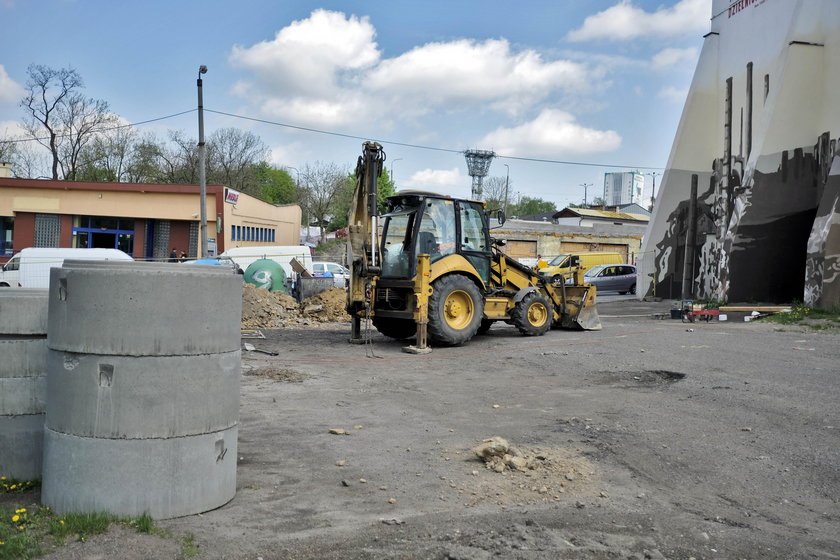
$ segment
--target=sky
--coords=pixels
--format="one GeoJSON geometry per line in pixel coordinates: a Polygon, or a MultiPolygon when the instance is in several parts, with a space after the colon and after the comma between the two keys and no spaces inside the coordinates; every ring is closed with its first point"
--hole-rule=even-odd
{"type": "Polygon", "coordinates": [[[525,196],[554,202],[559,208],[603,195],[604,173],[622,171],[645,172],[645,199],[664,171],[703,40],[709,30],[712,0],[533,0],[521,4],[497,0],[360,1],[224,0],[0,0],[0,137],[15,134],[25,112],[18,104],[25,91],[29,64],[75,69],[83,78],[86,96],[107,101],[113,114],[162,140],[171,129],[198,139],[197,78],[200,64],[209,68],[203,79],[205,134],[230,126],[253,132],[271,149],[271,163],[295,174],[304,166],[331,162],[352,171],[366,139],[382,143],[397,189],[421,189],[465,198],[471,194],[471,182],[463,152],[469,149],[495,151],[488,175],[508,178],[511,198],[525,196]]]}

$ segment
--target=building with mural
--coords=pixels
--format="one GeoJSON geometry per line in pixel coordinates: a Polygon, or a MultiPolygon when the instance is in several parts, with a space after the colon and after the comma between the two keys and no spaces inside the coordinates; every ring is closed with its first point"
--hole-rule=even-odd
{"type": "Polygon", "coordinates": [[[705,39],[642,248],[639,291],[658,296],[738,302],[803,302],[817,306],[840,305],[840,161],[837,142],[840,130],[840,3],[836,0],[713,0],[710,31],[705,39]]]}
{"type": "MultiPolygon", "coordinates": [[[[4,261],[25,247],[91,247],[120,249],[137,259],[154,260],[167,259],[173,247],[191,258],[198,257],[201,197],[199,186],[167,184],[77,182],[3,177],[0,172],[0,237],[4,242],[0,261],[4,261]]],[[[205,200],[209,253],[219,254],[228,248],[267,245],[299,245],[301,210],[298,205],[275,205],[219,185],[207,185],[205,200]]]]}

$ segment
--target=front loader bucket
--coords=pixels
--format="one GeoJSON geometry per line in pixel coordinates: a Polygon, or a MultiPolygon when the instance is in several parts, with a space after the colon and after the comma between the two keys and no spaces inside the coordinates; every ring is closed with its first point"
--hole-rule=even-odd
{"type": "Polygon", "coordinates": [[[566,288],[566,312],[561,318],[561,327],[571,329],[594,330],[601,330],[602,326],[595,302],[596,300],[596,288],[592,287],[580,287],[576,286],[566,288]]]}
{"type": "Polygon", "coordinates": [[[599,315],[593,298],[591,303],[587,300],[579,310],[577,317],[574,318],[574,321],[579,328],[585,330],[601,330],[602,328],[599,315]]]}

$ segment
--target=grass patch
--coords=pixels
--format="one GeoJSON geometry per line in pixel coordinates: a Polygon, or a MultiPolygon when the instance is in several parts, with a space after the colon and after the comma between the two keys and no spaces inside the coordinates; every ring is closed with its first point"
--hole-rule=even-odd
{"type": "Polygon", "coordinates": [[[183,537],[179,559],[196,558],[199,554],[199,545],[195,541],[194,536],[190,533],[183,537]]]}
{"type": "Polygon", "coordinates": [[[778,324],[787,325],[800,325],[817,330],[827,330],[840,329],[840,308],[836,307],[824,309],[812,308],[802,305],[797,304],[792,307],[790,312],[783,312],[774,314],[764,318],[762,320],[778,324]]]}
{"type": "MultiPolygon", "coordinates": [[[[8,498],[0,508],[0,560],[27,560],[37,558],[55,547],[62,546],[68,538],[84,542],[93,535],[105,533],[113,523],[120,523],[143,533],[153,533],[163,535],[163,531],[156,529],[152,517],[147,514],[136,517],[118,517],[104,512],[92,513],[71,513],[59,516],[53,513],[49,507],[33,504],[36,494],[32,491],[40,486],[39,481],[19,481],[0,476],[0,493],[15,495],[10,505],[8,498]]],[[[198,549],[190,537],[191,546],[183,546],[184,550],[198,549]]],[[[184,554],[185,558],[195,556],[196,554],[184,554]]]]}

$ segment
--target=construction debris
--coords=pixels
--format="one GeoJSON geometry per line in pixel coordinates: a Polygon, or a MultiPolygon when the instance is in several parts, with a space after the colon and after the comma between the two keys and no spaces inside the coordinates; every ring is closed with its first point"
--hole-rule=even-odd
{"type": "Polygon", "coordinates": [[[272,292],[244,283],[241,329],[284,328],[315,323],[349,322],[350,318],[345,309],[346,303],[346,291],[340,288],[333,288],[317,294],[299,303],[292,297],[282,292],[272,292]]]}

